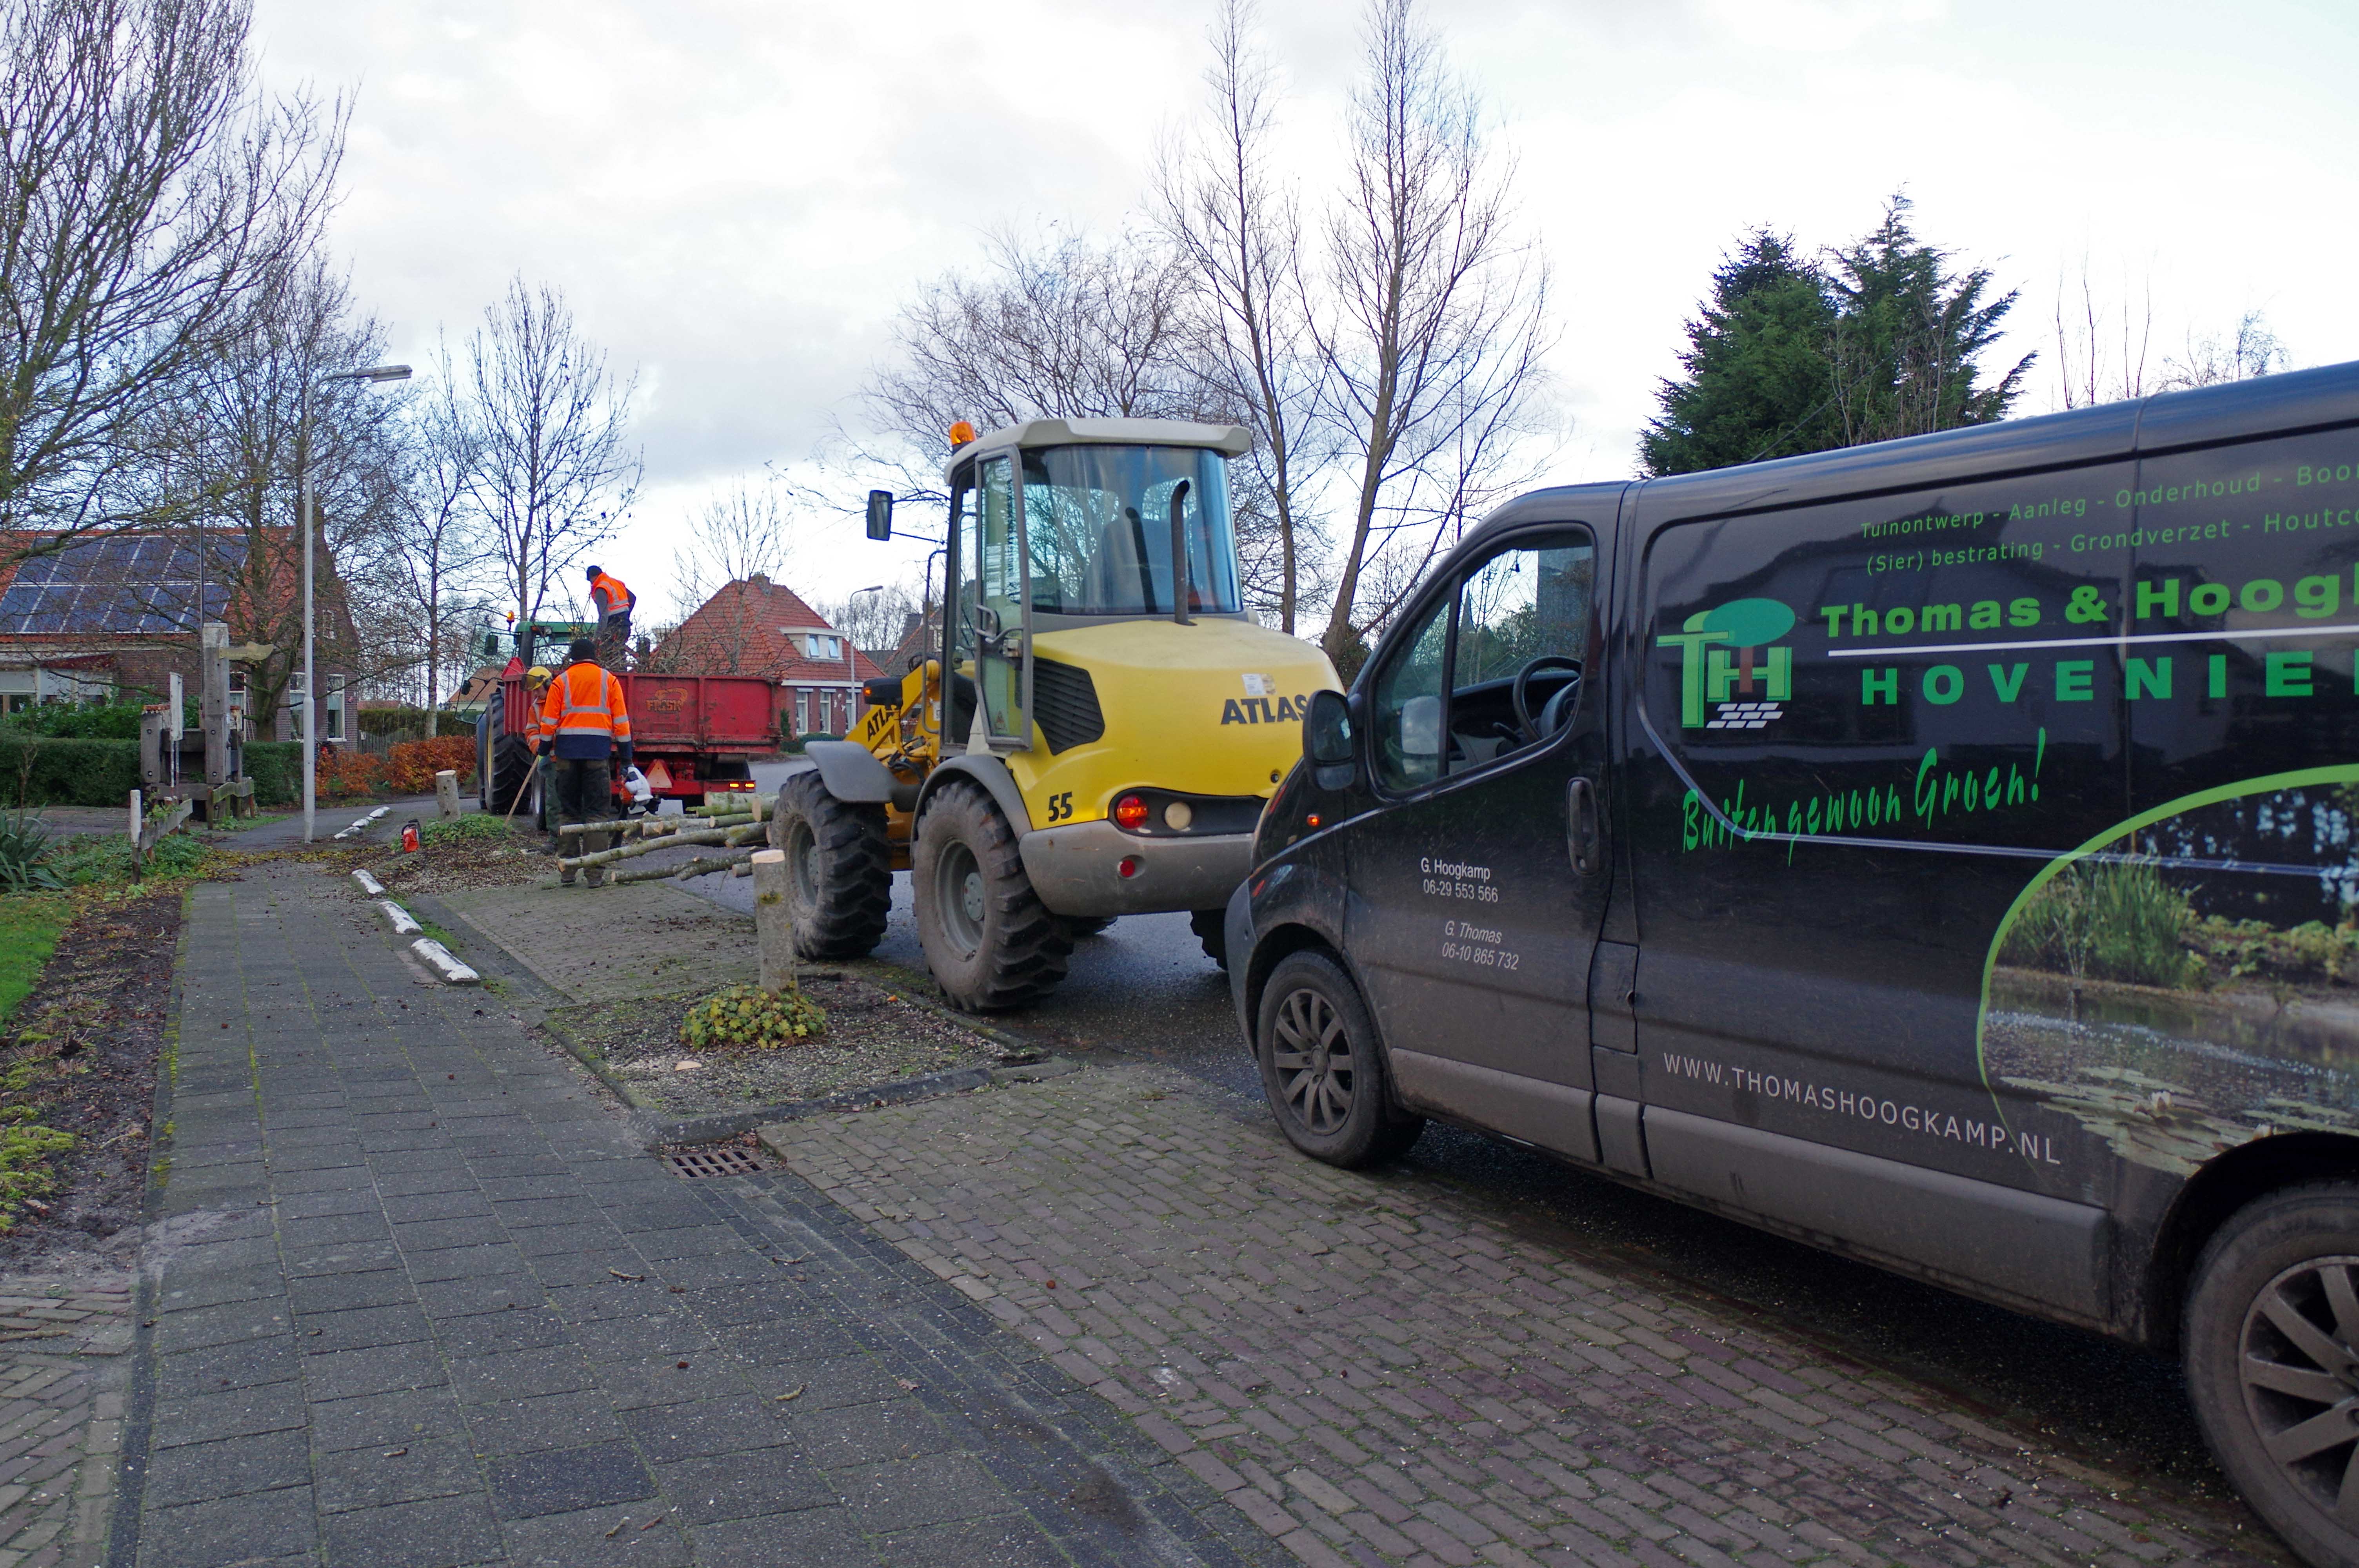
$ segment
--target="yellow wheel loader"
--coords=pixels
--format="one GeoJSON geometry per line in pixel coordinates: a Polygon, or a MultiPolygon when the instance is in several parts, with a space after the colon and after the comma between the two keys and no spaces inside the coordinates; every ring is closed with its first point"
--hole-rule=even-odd
{"type": "MultiPolygon", "coordinates": [[[[1209,957],[1223,964],[1222,911],[1246,871],[1261,807],[1300,753],[1299,715],[1311,691],[1338,687],[1332,666],[1314,645],[1260,626],[1242,609],[1226,465],[1251,447],[1245,429],[1172,421],[1042,419],[982,435],[954,427],[940,625],[907,673],[867,682],[868,710],[852,740],[810,743],[815,768],[790,775],[771,818],[772,843],[786,852],[796,941],[807,957],[852,957],[870,951],[885,932],[892,872],[907,869],[928,966],[953,1003],[975,1011],[1021,1006],[1042,996],[1064,977],[1074,940],[1125,914],[1186,910],[1209,957]]],[[[869,536],[890,536],[891,497],[871,493],[869,536]]]]}

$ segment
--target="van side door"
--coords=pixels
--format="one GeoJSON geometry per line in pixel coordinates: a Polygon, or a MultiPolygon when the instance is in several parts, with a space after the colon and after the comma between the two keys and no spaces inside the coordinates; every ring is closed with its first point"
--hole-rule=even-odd
{"type": "Polygon", "coordinates": [[[1595,1158],[1589,1102],[1587,976],[1607,892],[1600,806],[1604,757],[1603,687],[1597,620],[1600,557],[1592,529],[1559,523],[1513,534],[1428,586],[1379,651],[1365,700],[1374,788],[1387,803],[1348,828],[1346,936],[1403,1098],[1582,1159],[1595,1158]]]}

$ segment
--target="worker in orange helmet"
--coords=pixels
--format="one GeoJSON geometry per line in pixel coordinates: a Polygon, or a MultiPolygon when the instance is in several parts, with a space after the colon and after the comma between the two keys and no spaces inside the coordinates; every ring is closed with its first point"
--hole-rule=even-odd
{"type": "MultiPolygon", "coordinates": [[[[561,821],[568,825],[606,820],[611,811],[611,756],[627,769],[634,760],[631,727],[621,681],[595,661],[596,644],[583,637],[570,644],[568,665],[551,680],[542,708],[541,756],[554,770],[561,821]]],[[[593,853],[607,848],[607,833],[583,834],[577,854],[593,853]]],[[[588,871],[588,885],[597,887],[604,881],[604,869],[594,866],[588,871]]],[[[576,880],[572,870],[560,870],[560,881],[569,886],[576,880]]]]}
{"type": "Polygon", "coordinates": [[[618,579],[604,572],[602,568],[593,564],[587,568],[593,615],[599,624],[597,636],[599,659],[608,669],[622,669],[631,630],[631,615],[636,604],[636,596],[618,579]]]}
{"type": "MultiPolygon", "coordinates": [[[[524,673],[526,722],[525,732],[528,743],[538,757],[544,751],[543,742],[555,733],[547,726],[543,713],[547,691],[554,675],[546,665],[536,664],[524,673]]],[[[541,780],[538,813],[543,831],[554,837],[558,820],[556,791],[551,778],[545,776],[541,780]]],[[[549,765],[544,761],[538,764],[545,774],[549,765]]]]}

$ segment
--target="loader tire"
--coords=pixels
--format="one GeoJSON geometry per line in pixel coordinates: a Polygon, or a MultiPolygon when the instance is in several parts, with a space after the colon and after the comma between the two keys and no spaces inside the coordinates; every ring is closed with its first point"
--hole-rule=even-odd
{"type": "Polygon", "coordinates": [[[1064,923],[1047,910],[1027,881],[1013,830],[986,793],[969,783],[949,782],[929,800],[916,827],[912,890],[919,934],[930,970],[953,1005],[973,1012],[1024,1006],[1046,995],[1065,977],[1073,940],[1064,923]]]}
{"type": "Polygon", "coordinates": [[[884,807],[842,802],[828,792],[816,771],[790,774],[781,786],[769,826],[770,844],[786,854],[788,905],[796,951],[802,957],[836,959],[864,957],[875,947],[886,930],[891,893],[890,849],[884,807]]]}
{"type": "Polygon", "coordinates": [[[1071,938],[1077,941],[1100,935],[1114,924],[1118,916],[1109,915],[1092,916],[1059,916],[1071,938]]]}
{"type": "Polygon", "coordinates": [[[532,746],[522,735],[503,735],[494,742],[490,799],[485,803],[489,810],[505,816],[515,804],[533,770],[534,753],[532,746]]]}

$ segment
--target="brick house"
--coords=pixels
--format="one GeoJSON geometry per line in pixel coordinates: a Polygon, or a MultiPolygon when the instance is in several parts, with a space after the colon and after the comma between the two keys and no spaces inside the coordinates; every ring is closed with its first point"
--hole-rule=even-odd
{"type": "MultiPolygon", "coordinates": [[[[292,688],[300,660],[299,537],[293,529],[265,530],[259,556],[245,530],[207,534],[201,559],[194,534],[119,534],[81,538],[54,550],[25,555],[42,536],[27,533],[0,537],[0,713],[44,703],[164,700],[172,673],[182,676],[184,697],[194,701],[200,690],[196,627],[201,617],[226,622],[234,643],[268,643],[277,651],[255,668],[232,665],[232,707],[247,710],[250,736],[290,741],[298,735],[292,688]],[[249,710],[258,703],[273,709],[267,716],[249,710]]],[[[321,686],[318,731],[324,741],[344,741],[357,733],[358,677],[343,655],[358,643],[331,561],[321,557],[318,665],[321,686]]]]}
{"type": "Polygon", "coordinates": [[[663,635],[640,668],[702,675],[761,675],[781,687],[781,708],[795,735],[846,734],[861,712],[859,684],[884,672],[791,590],[759,573],[727,583],[677,627],[663,635]]]}

